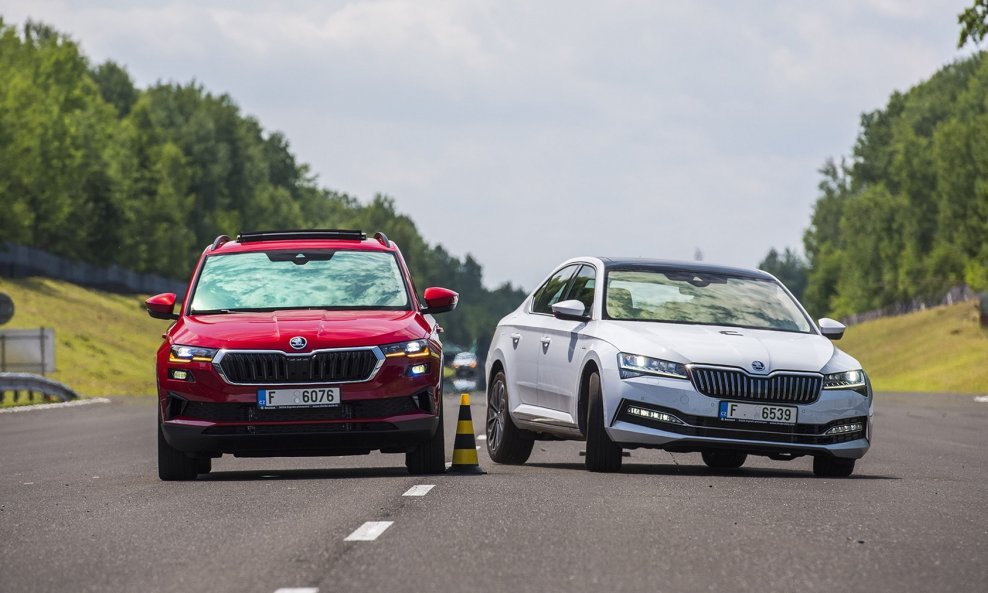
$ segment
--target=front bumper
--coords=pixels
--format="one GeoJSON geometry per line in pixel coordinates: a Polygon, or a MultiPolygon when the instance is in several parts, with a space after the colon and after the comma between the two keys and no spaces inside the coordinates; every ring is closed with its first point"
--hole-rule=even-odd
{"type": "Polygon", "coordinates": [[[699,393],[688,380],[645,377],[623,380],[615,373],[605,381],[603,392],[608,433],[611,439],[626,448],[652,447],[675,451],[692,452],[716,449],[727,449],[768,456],[824,455],[852,459],[863,457],[870,446],[872,414],[872,397],[866,397],[852,391],[826,389],[814,403],[800,404],[777,403],[798,407],[798,424],[790,425],[724,420],[719,419],[718,408],[720,401],[738,401],[744,403],[764,403],[740,399],[712,397],[699,393]],[[674,417],[678,422],[645,418],[627,413],[630,405],[674,417]],[[846,434],[826,435],[830,428],[855,422],[861,423],[864,430],[846,434]]]}

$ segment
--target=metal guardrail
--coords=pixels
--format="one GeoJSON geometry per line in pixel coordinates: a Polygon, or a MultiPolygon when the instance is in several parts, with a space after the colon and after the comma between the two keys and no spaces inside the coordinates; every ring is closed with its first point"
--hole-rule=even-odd
{"type": "Polygon", "coordinates": [[[43,394],[48,399],[57,399],[63,401],[75,400],[79,397],[72,389],[60,382],[42,376],[26,373],[14,373],[0,372],[0,403],[6,401],[7,392],[13,392],[13,402],[19,401],[21,392],[27,392],[28,394],[37,393],[43,394]]]}

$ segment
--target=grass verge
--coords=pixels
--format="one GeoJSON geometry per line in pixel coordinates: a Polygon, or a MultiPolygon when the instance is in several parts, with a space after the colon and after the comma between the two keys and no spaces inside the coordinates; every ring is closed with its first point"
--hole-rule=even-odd
{"type": "Polygon", "coordinates": [[[167,329],[169,322],[151,319],[143,309],[143,296],[114,294],[85,288],[65,282],[41,278],[16,279],[0,278],[0,291],[10,295],[15,305],[15,317],[1,329],[50,327],[55,329],[56,345],[55,353],[57,370],[47,375],[66,384],[82,396],[135,395],[153,394],[155,389],[154,358],[163,331],[167,329]]]}
{"type": "Polygon", "coordinates": [[[976,301],[937,307],[906,315],[881,319],[849,327],[844,338],[837,345],[860,361],[868,373],[876,391],[968,393],[988,393],[988,329],[980,327],[978,305],[976,301]]]}

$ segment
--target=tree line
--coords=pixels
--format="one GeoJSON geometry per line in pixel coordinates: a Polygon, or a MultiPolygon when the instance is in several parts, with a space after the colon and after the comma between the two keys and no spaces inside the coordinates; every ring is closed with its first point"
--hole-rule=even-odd
{"type": "Polygon", "coordinates": [[[72,39],[44,24],[29,22],[19,30],[0,21],[0,188],[0,240],[38,247],[65,257],[103,265],[117,264],[136,271],[186,280],[201,250],[219,234],[274,228],[351,228],[384,232],[400,246],[419,289],[434,285],[446,286],[461,293],[460,308],[443,318],[447,340],[465,346],[487,340],[497,320],[523,300],[525,293],[507,283],[492,291],[482,285],[482,267],[469,255],[461,259],[426,241],[408,216],[399,213],[392,198],[377,194],[369,204],[319,186],[306,164],[297,161],[282,133],[265,131],[257,120],[242,113],[228,94],[214,95],[195,82],[184,84],[158,83],[145,89],[136,88],[126,69],[111,61],[93,66],[72,39]]]}
{"type": "Polygon", "coordinates": [[[765,270],[794,278],[805,285],[804,302],[813,314],[841,316],[913,301],[941,298],[954,285],[966,284],[978,291],[988,288],[988,64],[983,51],[942,68],[929,79],[903,93],[893,92],[885,108],[862,115],[860,130],[850,157],[827,161],[821,169],[820,193],[804,236],[805,264],[798,256],[782,257],[773,249],[760,266],[765,270]]]}

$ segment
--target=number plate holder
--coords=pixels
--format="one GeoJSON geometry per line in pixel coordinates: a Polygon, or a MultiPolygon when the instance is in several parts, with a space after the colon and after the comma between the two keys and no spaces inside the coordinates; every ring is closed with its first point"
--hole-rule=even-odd
{"type": "Polygon", "coordinates": [[[301,388],[293,387],[294,388],[258,389],[257,398],[258,407],[262,409],[281,408],[310,408],[339,406],[341,402],[340,387],[307,387],[301,388]]]}
{"type": "Polygon", "coordinates": [[[729,401],[720,401],[719,406],[719,416],[720,420],[755,422],[786,425],[793,425],[797,423],[798,413],[798,408],[794,406],[786,406],[762,404],[752,404],[729,401]]]}

